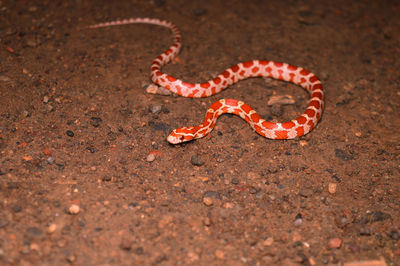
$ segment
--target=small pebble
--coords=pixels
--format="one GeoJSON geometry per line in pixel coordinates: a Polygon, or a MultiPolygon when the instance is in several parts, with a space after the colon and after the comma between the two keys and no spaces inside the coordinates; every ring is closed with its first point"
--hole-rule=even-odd
{"type": "Polygon", "coordinates": [[[12,208],[15,214],[16,213],[21,212],[22,208],[20,205],[14,205],[12,208]]]}
{"type": "Polygon", "coordinates": [[[148,155],[146,158],[146,161],[149,162],[153,162],[154,161],[156,157],[154,153],[151,153],[149,154],[148,155]]]}
{"type": "Polygon", "coordinates": [[[205,163],[203,159],[197,155],[193,155],[191,158],[191,163],[196,166],[201,166],[205,163]]]}
{"type": "Polygon", "coordinates": [[[112,177],[109,175],[105,175],[107,176],[103,176],[102,181],[108,182],[112,180],[112,177]]]}
{"type": "Polygon", "coordinates": [[[138,255],[140,255],[144,253],[144,251],[143,247],[138,247],[135,249],[135,253],[138,255]]]}
{"type": "Polygon", "coordinates": [[[35,227],[31,227],[27,229],[27,233],[31,236],[35,236],[35,237],[43,235],[42,234],[42,230],[38,229],[40,228],[35,227]]]}
{"type": "Polygon", "coordinates": [[[36,251],[36,252],[40,251],[40,248],[38,244],[36,243],[31,243],[30,246],[30,250],[36,251]]]}
{"type": "Polygon", "coordinates": [[[67,130],[66,133],[66,135],[70,137],[74,137],[74,132],[70,130],[67,130]]]}
{"type": "Polygon", "coordinates": [[[369,236],[371,235],[371,231],[370,229],[366,227],[362,227],[360,230],[359,234],[362,236],[369,236]]]}
{"type": "Polygon", "coordinates": [[[51,234],[52,233],[54,233],[57,228],[57,226],[54,222],[52,225],[51,223],[47,230],[47,232],[51,234]]]}
{"type": "Polygon", "coordinates": [[[219,193],[215,191],[206,191],[203,196],[203,197],[208,198],[206,197],[219,199],[221,198],[219,193]]]}
{"type": "Polygon", "coordinates": [[[223,207],[227,209],[232,209],[234,207],[232,203],[227,202],[225,203],[224,203],[223,207]]]}
{"type": "Polygon", "coordinates": [[[99,127],[102,121],[103,120],[99,117],[91,117],[90,122],[89,122],[92,126],[96,128],[99,127]]]}
{"type": "Polygon", "coordinates": [[[156,105],[152,105],[149,107],[149,111],[154,114],[160,113],[162,108],[163,107],[159,104],[154,104],[156,105]]]}
{"type": "Polygon", "coordinates": [[[360,223],[360,224],[373,223],[386,220],[388,219],[392,219],[391,215],[390,214],[379,211],[373,211],[375,212],[370,212],[366,214],[361,218],[360,223]]]}
{"type": "Polygon", "coordinates": [[[240,183],[239,179],[235,177],[236,178],[232,178],[231,183],[235,185],[239,184],[240,183]]]}
{"type": "Polygon", "coordinates": [[[55,158],[51,156],[47,158],[47,162],[50,164],[54,163],[55,159],[55,158]]]}
{"type": "Polygon", "coordinates": [[[203,198],[203,202],[206,206],[210,206],[213,205],[214,201],[213,203],[213,198],[209,197],[205,197],[203,198]]]}
{"type": "Polygon", "coordinates": [[[80,207],[78,205],[74,204],[72,204],[69,208],[68,210],[70,214],[78,214],[80,211],[80,207]]]}
{"type": "Polygon", "coordinates": [[[7,220],[3,219],[0,217],[0,229],[7,226],[9,223],[7,220]]]}
{"type": "Polygon", "coordinates": [[[204,225],[209,226],[211,225],[211,219],[209,217],[205,217],[203,221],[204,225]]]}
{"type": "Polygon", "coordinates": [[[52,153],[51,149],[46,148],[44,149],[43,150],[43,154],[49,156],[53,155],[52,154],[52,153]]]}
{"type": "Polygon", "coordinates": [[[331,249],[337,249],[341,247],[342,241],[341,239],[337,238],[333,238],[329,240],[328,244],[328,248],[331,249]]]}
{"type": "Polygon", "coordinates": [[[205,9],[200,8],[196,8],[193,12],[195,16],[201,16],[207,14],[207,10],[205,9]]]}
{"type": "Polygon", "coordinates": [[[120,244],[120,248],[124,250],[128,250],[127,251],[131,250],[132,245],[131,241],[130,241],[127,239],[122,239],[120,244]]]}
{"type": "Polygon", "coordinates": [[[30,113],[26,110],[25,109],[22,113],[24,117],[29,117],[30,115],[30,113]]]}
{"type": "Polygon", "coordinates": [[[49,99],[49,97],[48,96],[44,96],[43,98],[43,102],[46,103],[48,103],[49,99]]]}
{"type": "Polygon", "coordinates": [[[335,156],[340,159],[346,161],[353,160],[354,158],[355,157],[351,154],[343,150],[339,149],[335,149],[335,156]]]}
{"type": "Polygon", "coordinates": [[[7,82],[11,80],[9,77],[0,75],[0,81],[3,82],[7,82]]]}
{"type": "Polygon", "coordinates": [[[343,216],[338,216],[335,218],[335,222],[336,224],[339,228],[343,228],[350,224],[352,222],[347,218],[349,217],[343,216]]]}
{"type": "Polygon", "coordinates": [[[331,194],[335,194],[337,189],[337,183],[329,183],[328,188],[329,193],[331,194]]]}
{"type": "Polygon", "coordinates": [[[38,45],[38,41],[34,38],[32,37],[28,37],[27,36],[26,41],[27,46],[32,47],[36,47],[38,45]]]}
{"type": "Polygon", "coordinates": [[[398,240],[400,239],[400,235],[399,231],[398,231],[395,229],[391,229],[391,230],[387,232],[387,234],[390,238],[394,240],[398,240]]]}
{"type": "Polygon", "coordinates": [[[294,225],[297,226],[298,226],[302,225],[303,221],[303,219],[301,218],[296,218],[294,222],[294,225]]]}
{"type": "Polygon", "coordinates": [[[263,245],[266,246],[271,246],[273,244],[274,240],[272,237],[268,237],[268,238],[264,240],[263,245]]]}
{"type": "Polygon", "coordinates": [[[220,250],[216,250],[215,253],[216,258],[220,259],[224,259],[225,254],[224,253],[224,252],[220,250]]]}

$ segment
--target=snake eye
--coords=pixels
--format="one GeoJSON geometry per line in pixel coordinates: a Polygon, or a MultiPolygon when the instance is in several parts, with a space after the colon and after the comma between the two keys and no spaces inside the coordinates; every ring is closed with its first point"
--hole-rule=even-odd
{"type": "Polygon", "coordinates": [[[180,140],[183,141],[184,141],[185,138],[184,135],[181,135],[180,140]]]}

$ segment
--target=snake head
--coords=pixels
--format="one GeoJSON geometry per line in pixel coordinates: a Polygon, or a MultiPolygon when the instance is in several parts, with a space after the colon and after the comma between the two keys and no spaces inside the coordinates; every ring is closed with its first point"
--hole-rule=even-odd
{"type": "Polygon", "coordinates": [[[172,144],[178,144],[190,141],[194,139],[193,128],[195,127],[183,127],[173,130],[167,138],[167,141],[172,144]]]}

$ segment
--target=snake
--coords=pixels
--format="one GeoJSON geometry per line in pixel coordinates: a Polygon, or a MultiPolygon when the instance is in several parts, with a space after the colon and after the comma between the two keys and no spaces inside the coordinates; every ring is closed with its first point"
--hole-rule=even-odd
{"type": "Polygon", "coordinates": [[[128,19],[111,21],[88,26],[88,28],[97,28],[138,23],[151,24],[169,28],[174,33],[174,42],[168,49],[154,59],[151,65],[151,72],[150,76],[153,83],[165,88],[174,93],[184,97],[197,98],[207,97],[216,94],[231,85],[242,80],[253,77],[264,77],[289,82],[298,85],[307,91],[310,97],[306,110],[297,119],[282,123],[264,120],[254,109],[242,101],[234,99],[221,99],[212,104],[207,111],[203,123],[197,126],[181,127],[173,130],[166,139],[170,144],[178,144],[204,137],[212,131],[220,115],[227,113],[237,115],[243,119],[260,135],[269,139],[292,139],[300,137],[310,132],[316,125],[321,118],[324,106],[324,93],[320,79],[314,74],[304,68],[281,62],[262,60],[255,60],[239,63],[227,69],[213,79],[200,83],[190,83],[171,76],[161,71],[162,67],[176,58],[182,46],[181,35],[176,25],[169,21],[155,18],[130,18],[128,19]]]}

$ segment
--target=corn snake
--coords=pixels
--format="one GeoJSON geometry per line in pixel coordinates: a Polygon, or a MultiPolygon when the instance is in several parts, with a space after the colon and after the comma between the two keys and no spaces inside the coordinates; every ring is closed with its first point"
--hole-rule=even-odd
{"type": "Polygon", "coordinates": [[[318,77],[309,71],[301,67],[295,66],[285,63],[262,60],[256,60],[239,63],[227,69],[216,77],[211,80],[201,83],[194,84],[185,82],[162,72],[161,68],[175,58],[179,52],[182,45],[181,40],[181,35],[177,27],[172,23],[168,21],[151,18],[131,18],[129,19],[107,22],[89,26],[89,28],[95,28],[138,23],[152,24],[166,27],[172,30],[174,34],[174,43],[164,52],[154,59],[151,66],[151,79],[154,83],[167,89],[181,96],[193,98],[207,97],[215,94],[235,83],[241,80],[253,77],[268,77],[293,83],[302,87],[310,94],[310,99],[307,108],[304,113],[297,118],[288,122],[282,123],[275,123],[267,121],[261,118],[257,112],[244,102],[233,99],[222,99],[212,104],[207,111],[204,121],[200,126],[184,127],[173,130],[166,140],[172,144],[177,144],[203,137],[210,133],[214,127],[219,116],[225,113],[229,113],[237,115],[243,119],[260,135],[270,139],[292,139],[306,134],[312,130],[321,118],[324,104],[324,97],[322,85],[318,77]]]}

